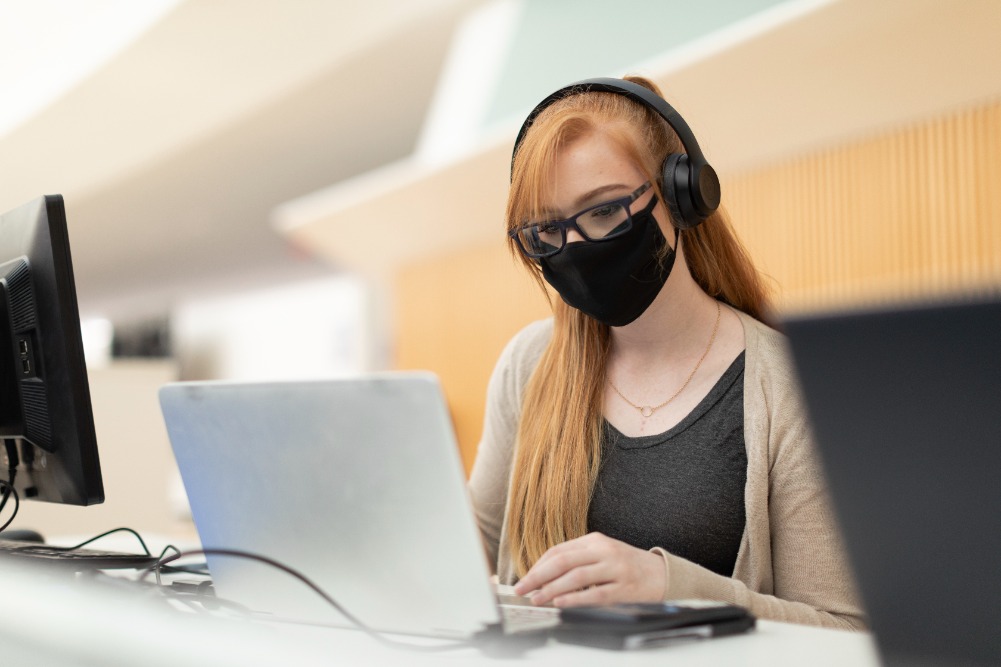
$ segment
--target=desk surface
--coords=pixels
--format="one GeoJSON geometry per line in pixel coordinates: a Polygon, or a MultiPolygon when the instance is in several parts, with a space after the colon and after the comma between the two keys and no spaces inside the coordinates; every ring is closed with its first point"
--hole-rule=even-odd
{"type": "MultiPolygon", "coordinates": [[[[755,631],[745,635],[705,640],[691,640],[664,647],[634,651],[611,651],[561,644],[551,640],[543,647],[531,650],[519,657],[496,658],[487,656],[472,648],[432,654],[412,653],[381,646],[365,635],[354,631],[296,627],[282,629],[281,634],[303,647],[311,645],[338,657],[338,664],[477,665],[563,665],[578,667],[621,665],[625,666],[654,665],[707,666],[781,667],[789,665],[877,667],[880,663],[872,638],[868,633],[854,633],[773,622],[761,621],[755,631]]],[[[423,645],[432,645],[433,641],[413,640],[423,645]]]]}
{"type": "MultiPolygon", "coordinates": [[[[436,653],[411,652],[382,646],[360,631],[243,620],[183,612],[168,607],[155,590],[138,590],[129,582],[97,584],[84,580],[53,576],[51,571],[39,573],[7,560],[0,560],[0,590],[4,591],[4,612],[0,627],[0,645],[4,646],[4,666],[81,664],[167,666],[183,664],[248,665],[487,665],[651,665],[723,665],[780,667],[784,665],[879,666],[879,661],[871,635],[762,621],[754,632],[739,636],[681,642],[672,646],[629,652],[608,651],[562,644],[552,641],[519,657],[494,658],[471,647],[436,653]]],[[[398,640],[431,647],[439,641],[423,638],[402,637],[398,640]]]]}

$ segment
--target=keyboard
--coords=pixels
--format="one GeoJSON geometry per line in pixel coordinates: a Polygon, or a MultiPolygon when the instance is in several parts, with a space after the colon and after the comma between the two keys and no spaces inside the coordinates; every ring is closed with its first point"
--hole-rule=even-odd
{"type": "Polygon", "coordinates": [[[33,542],[0,539],[0,557],[7,557],[32,560],[36,562],[53,564],[79,570],[104,569],[134,569],[150,567],[157,561],[157,557],[150,555],[119,552],[83,548],[71,550],[33,542]]]}
{"type": "Polygon", "coordinates": [[[531,604],[527,597],[511,595],[499,594],[497,596],[505,630],[509,632],[518,632],[552,627],[559,624],[560,618],[559,609],[552,606],[536,606],[531,604]]]}

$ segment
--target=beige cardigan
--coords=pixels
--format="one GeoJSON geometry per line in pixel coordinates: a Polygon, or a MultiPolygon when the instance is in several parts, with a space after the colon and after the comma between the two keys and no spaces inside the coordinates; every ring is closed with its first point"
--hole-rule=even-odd
{"type": "MultiPolygon", "coordinates": [[[[864,629],[863,612],[829,504],[782,335],[737,310],[745,333],[744,414],[747,473],[745,489],[746,522],[732,577],[722,576],[658,548],[654,550],[664,557],[667,576],[665,599],[701,598],[725,601],[747,607],[760,618],[841,628],[864,629]]],[[[470,481],[470,490],[483,537],[501,583],[513,584],[516,580],[508,549],[505,516],[520,406],[526,384],[552,334],[552,319],[532,323],[516,335],[503,351],[489,383],[483,434],[470,481]]]]}

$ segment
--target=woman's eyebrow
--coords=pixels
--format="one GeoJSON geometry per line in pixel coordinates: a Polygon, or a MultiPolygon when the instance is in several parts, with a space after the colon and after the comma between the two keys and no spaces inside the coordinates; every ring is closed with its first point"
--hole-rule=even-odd
{"type": "Polygon", "coordinates": [[[568,212],[560,210],[554,207],[545,207],[538,211],[536,217],[550,220],[561,219],[579,212],[584,208],[592,204],[601,203],[601,196],[611,193],[620,193],[624,196],[632,191],[631,185],[612,183],[600,186],[584,193],[575,199],[572,208],[573,210],[568,212]]]}
{"type": "Polygon", "coordinates": [[[627,193],[632,190],[629,185],[614,183],[603,185],[583,194],[575,200],[575,209],[579,209],[591,203],[596,202],[600,203],[599,197],[610,193],[619,192],[623,192],[627,193]]]}

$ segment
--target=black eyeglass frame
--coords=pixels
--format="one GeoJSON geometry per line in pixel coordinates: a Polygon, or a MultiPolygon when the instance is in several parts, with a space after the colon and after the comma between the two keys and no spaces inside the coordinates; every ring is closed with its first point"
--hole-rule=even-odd
{"type": "Polygon", "coordinates": [[[632,227],[632,216],[631,205],[652,187],[652,182],[648,180],[627,196],[593,205],[566,219],[527,223],[509,231],[508,236],[515,240],[520,250],[528,257],[532,259],[539,259],[552,256],[562,251],[567,246],[567,230],[573,228],[586,242],[597,243],[614,239],[628,232],[632,227]],[[597,209],[617,205],[622,205],[626,212],[626,219],[622,224],[620,230],[600,238],[592,238],[576,223],[577,219],[597,209]],[[529,251],[522,242],[519,233],[523,228],[555,226],[561,230],[561,244],[554,251],[543,253],[534,253],[529,251]]]}

